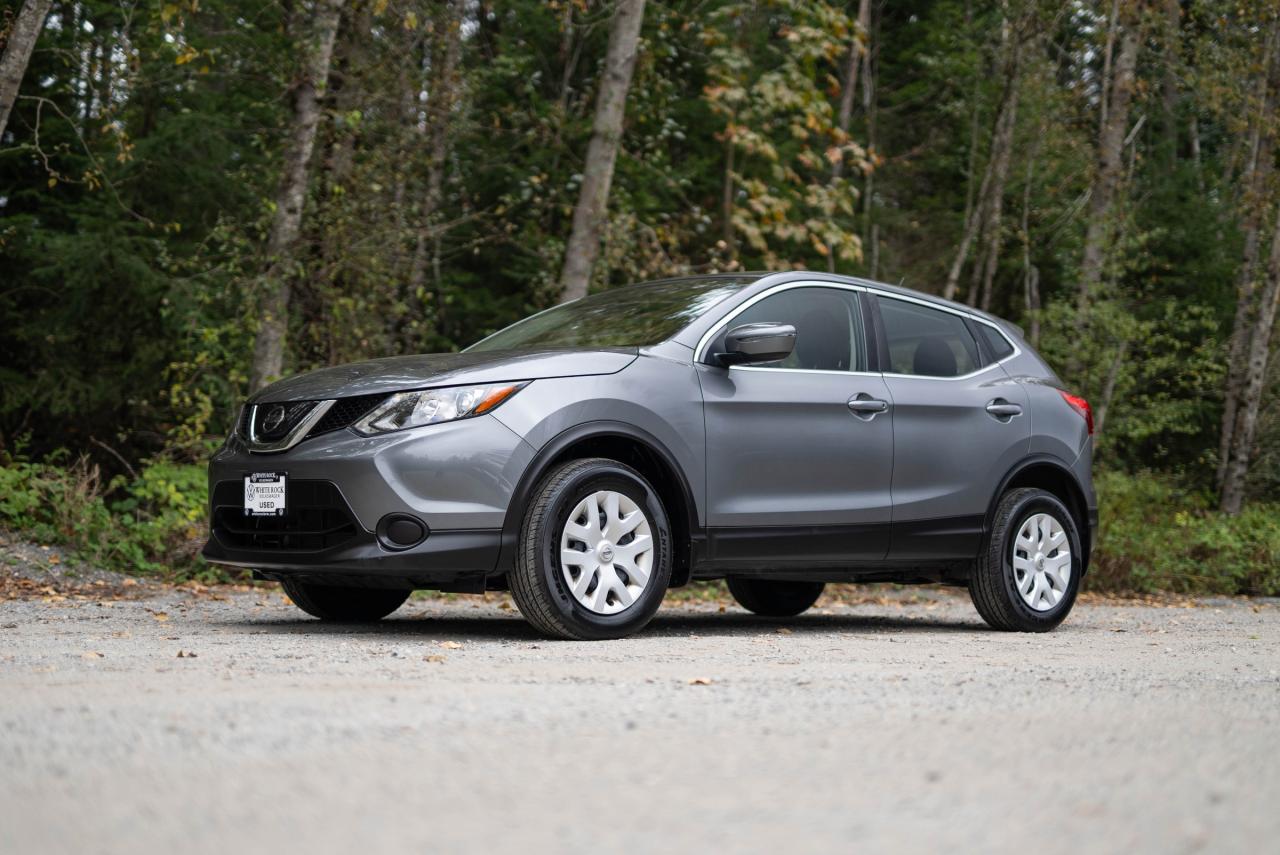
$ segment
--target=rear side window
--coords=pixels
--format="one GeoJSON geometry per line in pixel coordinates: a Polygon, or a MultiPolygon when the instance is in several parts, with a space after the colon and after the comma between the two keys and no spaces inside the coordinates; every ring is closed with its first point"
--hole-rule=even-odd
{"type": "Polygon", "coordinates": [[[992,354],[993,360],[997,362],[1006,358],[1014,353],[1014,347],[1004,335],[994,327],[984,323],[977,323],[976,326],[988,350],[992,354]]]}
{"type": "Polygon", "coordinates": [[[730,321],[726,328],[761,322],[793,325],[797,332],[795,349],[786,359],[764,365],[776,368],[833,371],[866,371],[866,364],[861,307],[857,291],[820,287],[797,287],[776,293],[743,310],[730,321]]]}
{"type": "Polygon", "coordinates": [[[907,301],[877,296],[889,351],[889,365],[886,372],[907,375],[945,377],[959,376],[975,371],[979,366],[977,345],[963,318],[955,314],[907,301]]]}

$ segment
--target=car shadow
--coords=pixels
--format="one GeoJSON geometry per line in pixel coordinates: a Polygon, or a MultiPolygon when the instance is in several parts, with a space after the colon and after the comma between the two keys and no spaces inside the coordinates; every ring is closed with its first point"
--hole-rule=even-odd
{"type": "MultiPolygon", "coordinates": [[[[791,618],[767,618],[749,614],[660,612],[637,637],[703,636],[777,636],[781,634],[808,635],[910,633],[961,633],[984,634],[992,632],[979,621],[909,618],[886,615],[855,615],[809,614],[791,618]]],[[[436,616],[429,614],[394,617],[375,623],[350,623],[324,622],[304,617],[284,619],[219,621],[219,627],[251,633],[287,634],[319,637],[332,636],[359,636],[367,638],[401,639],[447,636],[468,637],[479,640],[516,641],[537,641],[546,640],[518,615],[485,613],[472,616],[436,616]]]]}

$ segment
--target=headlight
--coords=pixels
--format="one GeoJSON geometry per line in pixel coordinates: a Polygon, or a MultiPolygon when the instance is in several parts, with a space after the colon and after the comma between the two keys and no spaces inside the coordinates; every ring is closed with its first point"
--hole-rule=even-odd
{"type": "Polygon", "coordinates": [[[352,426],[359,433],[367,436],[481,415],[494,409],[526,384],[517,383],[496,385],[451,387],[399,393],[393,395],[352,426]]]}

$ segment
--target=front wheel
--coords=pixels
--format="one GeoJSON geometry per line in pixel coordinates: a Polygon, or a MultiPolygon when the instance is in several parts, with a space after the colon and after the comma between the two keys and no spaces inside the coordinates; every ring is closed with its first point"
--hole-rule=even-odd
{"type": "Polygon", "coordinates": [[[811,608],[825,589],[823,582],[781,581],[734,577],[727,579],[727,586],[736,601],[746,609],[758,615],[772,617],[794,617],[811,608]]]}
{"type": "Polygon", "coordinates": [[[972,572],[969,587],[972,600],[980,615],[993,628],[1007,631],[1040,632],[1051,630],[1063,621],[1073,606],[1081,581],[1083,557],[1079,535],[1072,515],[1059,499],[1046,491],[1020,487],[1003,496],[997,508],[988,541],[972,572]]]}
{"type": "Polygon", "coordinates": [[[508,577],[513,599],[524,617],[541,632],[552,637],[582,640],[617,639],[636,632],[646,625],[661,604],[670,580],[672,557],[671,533],[665,509],[653,488],[638,472],[619,462],[601,457],[568,462],[554,470],[538,486],[523,520],[515,565],[508,577]]]}
{"type": "Polygon", "coordinates": [[[382,619],[396,610],[407,600],[412,591],[400,589],[370,588],[325,585],[304,582],[294,579],[286,578],[281,582],[285,592],[296,606],[308,614],[326,621],[347,622],[372,622],[382,619]]]}

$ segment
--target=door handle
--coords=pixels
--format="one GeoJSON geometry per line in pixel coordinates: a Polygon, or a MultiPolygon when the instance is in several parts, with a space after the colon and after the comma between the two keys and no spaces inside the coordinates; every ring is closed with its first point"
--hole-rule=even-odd
{"type": "Polygon", "coordinates": [[[1002,398],[997,398],[990,402],[986,407],[987,412],[998,419],[1002,420],[1006,420],[1018,415],[1021,415],[1023,411],[1021,405],[1009,402],[1002,398]]]}
{"type": "Polygon", "coordinates": [[[857,417],[869,420],[877,414],[886,412],[889,404],[883,400],[873,398],[865,393],[861,393],[847,401],[847,406],[857,417]]]}

